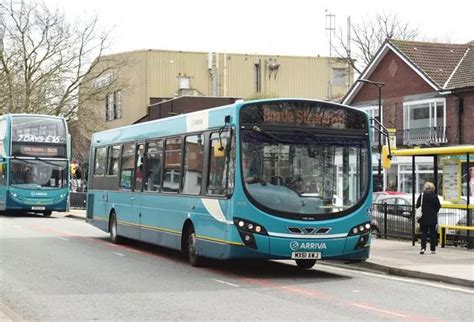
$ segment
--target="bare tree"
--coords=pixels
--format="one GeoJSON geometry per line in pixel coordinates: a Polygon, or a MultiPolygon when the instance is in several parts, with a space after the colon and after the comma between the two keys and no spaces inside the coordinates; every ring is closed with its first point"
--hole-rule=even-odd
{"type": "Polygon", "coordinates": [[[377,13],[375,16],[362,18],[359,23],[354,23],[351,27],[352,31],[350,36],[351,42],[349,47],[347,40],[347,34],[345,35],[343,29],[339,28],[335,36],[336,41],[333,45],[333,49],[338,56],[346,59],[359,74],[360,74],[370,62],[377,51],[386,39],[413,40],[420,34],[418,28],[411,27],[408,23],[402,21],[396,13],[377,13]]]}
{"type": "Polygon", "coordinates": [[[89,142],[91,133],[103,128],[103,122],[97,121],[103,118],[101,111],[92,108],[90,103],[100,101],[105,103],[106,97],[118,87],[125,87],[118,78],[118,70],[128,63],[122,56],[103,54],[110,46],[110,32],[102,32],[98,30],[98,18],[95,16],[74,21],[68,21],[64,13],[56,9],[52,10],[38,0],[0,0],[0,114],[9,113],[33,113],[64,116],[67,120],[73,137],[73,158],[80,162],[82,168],[87,162],[89,142]]]}
{"type": "MultiPolygon", "coordinates": [[[[78,109],[79,89],[91,73],[94,66],[102,62],[103,52],[109,47],[110,33],[97,31],[98,18],[96,16],[86,20],[68,22],[64,14],[57,9],[52,10],[42,3],[33,1],[0,0],[0,28],[3,32],[2,41],[3,45],[0,49],[0,77],[2,81],[0,97],[3,101],[0,108],[3,113],[38,113],[63,116],[69,121],[75,120],[78,109]]],[[[81,101],[86,101],[103,95],[113,82],[109,82],[106,86],[98,87],[94,90],[87,92],[86,97],[81,97],[81,101]]],[[[109,72],[119,67],[123,62],[108,63],[108,67],[101,74],[109,72]]]]}

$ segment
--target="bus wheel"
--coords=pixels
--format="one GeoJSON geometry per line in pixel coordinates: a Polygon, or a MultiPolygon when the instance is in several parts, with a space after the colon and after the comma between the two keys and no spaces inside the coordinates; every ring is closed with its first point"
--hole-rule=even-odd
{"type": "Polygon", "coordinates": [[[110,218],[109,227],[109,238],[112,243],[119,243],[120,238],[119,237],[117,234],[117,221],[115,213],[112,213],[110,218]]]}
{"type": "Polygon", "coordinates": [[[52,211],[44,211],[43,214],[43,216],[48,217],[52,215],[52,211]]]}
{"type": "Polygon", "coordinates": [[[316,263],[316,259],[296,259],[295,261],[298,267],[302,269],[308,269],[312,268],[315,264],[316,263]]]}
{"type": "Polygon", "coordinates": [[[202,265],[202,259],[201,257],[197,255],[197,247],[196,234],[194,230],[194,227],[192,225],[188,227],[186,237],[186,247],[185,251],[189,262],[192,266],[197,267],[198,267],[202,265]]]}

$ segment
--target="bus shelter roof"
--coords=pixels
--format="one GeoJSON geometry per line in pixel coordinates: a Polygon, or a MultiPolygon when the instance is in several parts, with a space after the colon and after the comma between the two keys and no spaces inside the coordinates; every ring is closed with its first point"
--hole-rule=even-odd
{"type": "Polygon", "coordinates": [[[391,153],[394,156],[423,156],[446,155],[457,155],[468,154],[474,153],[474,145],[462,145],[458,146],[441,147],[431,148],[418,148],[408,149],[392,150],[391,153]]]}

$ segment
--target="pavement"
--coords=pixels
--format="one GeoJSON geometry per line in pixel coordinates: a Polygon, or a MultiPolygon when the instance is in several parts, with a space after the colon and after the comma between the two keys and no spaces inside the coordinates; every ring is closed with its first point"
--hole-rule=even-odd
{"type": "MultiPolygon", "coordinates": [[[[474,250],[460,247],[448,246],[444,248],[436,247],[436,254],[431,254],[429,250],[423,255],[419,254],[420,246],[418,242],[413,247],[411,241],[405,240],[382,239],[378,238],[372,240],[370,255],[368,260],[364,262],[354,263],[346,263],[338,261],[321,261],[320,263],[326,265],[331,265],[360,270],[367,270],[380,272],[386,274],[428,280],[438,282],[465,286],[474,288],[474,250]]],[[[85,220],[85,210],[80,210],[72,209],[67,216],[85,220]]]]}

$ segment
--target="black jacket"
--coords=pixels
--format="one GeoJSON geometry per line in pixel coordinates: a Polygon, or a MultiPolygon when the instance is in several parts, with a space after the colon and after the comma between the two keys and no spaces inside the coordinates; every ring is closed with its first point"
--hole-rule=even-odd
{"type": "Polygon", "coordinates": [[[441,205],[438,196],[433,192],[425,192],[419,196],[416,203],[416,208],[419,208],[421,204],[421,198],[423,195],[422,216],[419,224],[426,225],[438,225],[438,220],[437,216],[441,205]]]}

